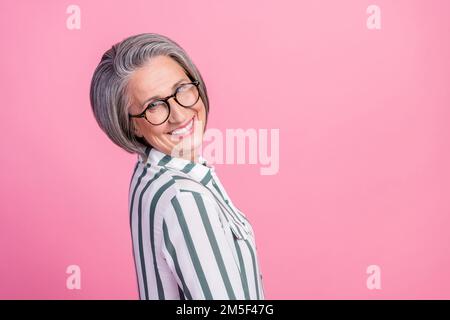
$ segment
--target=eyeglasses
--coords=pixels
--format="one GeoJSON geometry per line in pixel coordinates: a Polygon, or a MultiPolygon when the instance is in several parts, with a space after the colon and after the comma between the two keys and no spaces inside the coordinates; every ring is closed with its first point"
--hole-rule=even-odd
{"type": "Polygon", "coordinates": [[[129,114],[129,117],[141,118],[145,118],[150,124],[155,125],[159,125],[165,122],[169,118],[170,112],[170,105],[168,102],[169,99],[173,97],[178,104],[182,106],[187,108],[191,107],[196,104],[199,99],[199,92],[198,88],[199,82],[200,81],[196,80],[189,83],[185,83],[178,86],[173,94],[165,98],[156,100],[148,104],[147,106],[140,114],[134,115],[129,114]]]}

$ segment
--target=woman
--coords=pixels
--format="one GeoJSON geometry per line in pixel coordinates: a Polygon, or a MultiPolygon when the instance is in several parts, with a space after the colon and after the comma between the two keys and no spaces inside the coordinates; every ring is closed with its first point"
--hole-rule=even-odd
{"type": "Polygon", "coordinates": [[[235,207],[211,165],[199,153],[209,113],[209,102],[204,82],[198,70],[186,53],[177,43],[159,34],[146,33],[130,37],[115,45],[104,54],[93,75],[90,96],[93,113],[100,127],[113,142],[128,152],[137,154],[137,161],[132,177],[129,190],[130,223],[140,299],[265,299],[253,230],[245,215],[235,207]]]}

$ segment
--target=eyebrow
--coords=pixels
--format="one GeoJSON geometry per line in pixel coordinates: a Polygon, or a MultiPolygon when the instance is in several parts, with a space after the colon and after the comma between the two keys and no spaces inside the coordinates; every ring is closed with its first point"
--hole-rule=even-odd
{"type": "MultiPolygon", "coordinates": [[[[152,100],[158,98],[163,98],[160,96],[154,96],[147,99],[143,102],[141,106],[141,110],[145,107],[147,103],[148,103],[152,100]]],[[[170,88],[173,90],[182,82],[185,81],[190,81],[184,78],[179,80],[170,88]]]]}

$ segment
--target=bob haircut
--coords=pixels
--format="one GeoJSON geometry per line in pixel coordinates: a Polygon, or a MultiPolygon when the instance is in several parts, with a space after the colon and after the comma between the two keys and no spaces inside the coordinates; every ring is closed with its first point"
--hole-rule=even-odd
{"type": "Polygon", "coordinates": [[[147,160],[146,147],[153,148],[143,137],[137,137],[134,133],[133,124],[128,115],[131,104],[131,99],[129,93],[129,81],[134,71],[148,63],[153,57],[164,55],[172,58],[183,68],[186,74],[192,81],[199,80],[199,93],[206,110],[206,129],[209,111],[209,101],[206,88],[202,77],[196,66],[184,50],[174,41],[165,36],[154,33],[143,33],[126,38],[120,42],[115,44],[103,54],[100,62],[94,72],[90,87],[90,102],[94,116],[99,126],[114,143],[129,153],[137,153],[147,160]]]}

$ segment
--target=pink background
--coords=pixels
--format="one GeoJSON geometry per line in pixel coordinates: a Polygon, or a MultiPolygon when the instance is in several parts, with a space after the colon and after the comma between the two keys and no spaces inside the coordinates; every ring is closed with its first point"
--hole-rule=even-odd
{"type": "Polygon", "coordinates": [[[280,167],[277,175],[259,175],[260,165],[216,165],[217,171],[234,203],[249,217],[255,230],[267,299],[383,299],[450,298],[450,109],[450,18],[450,2],[446,0],[244,1],[148,1],[2,1],[0,6],[2,114],[0,118],[1,138],[0,193],[0,299],[138,299],[128,220],[128,187],[136,157],[114,146],[97,126],[89,105],[89,87],[92,74],[104,51],[127,36],[144,32],[164,33],[185,48],[201,71],[211,98],[210,128],[280,129],[280,167]],[[66,289],[66,267],[72,264],[81,266],[81,290],[66,289]],[[81,30],[66,29],[67,8],[71,3],[81,7],[81,30]],[[381,290],[368,290],[366,268],[373,263],[381,267],[381,290]],[[371,3],[381,7],[381,30],[368,30],[366,9],[371,3]]]}

